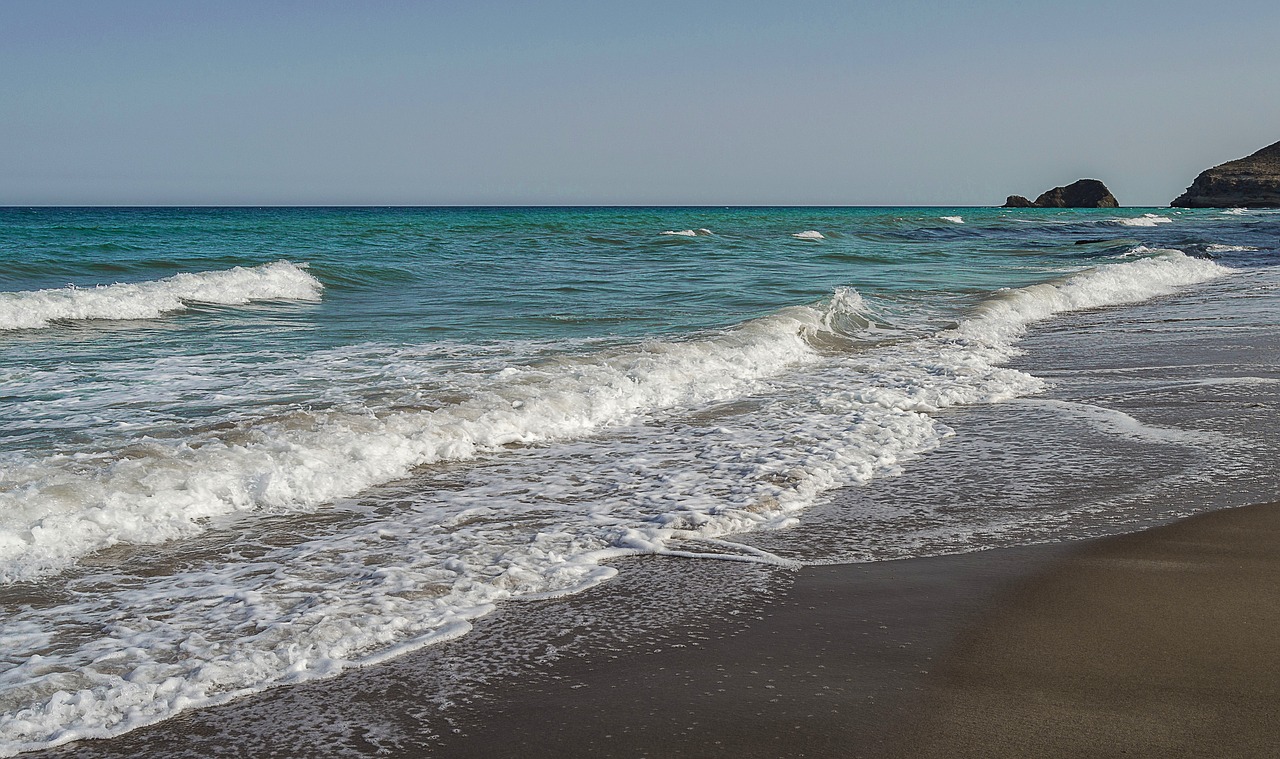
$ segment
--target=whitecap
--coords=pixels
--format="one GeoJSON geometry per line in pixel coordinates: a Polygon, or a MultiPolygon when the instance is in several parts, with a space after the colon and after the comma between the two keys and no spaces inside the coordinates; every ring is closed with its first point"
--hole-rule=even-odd
{"type": "Polygon", "coordinates": [[[815,230],[809,230],[792,234],[791,236],[796,239],[815,240],[825,239],[825,237],[822,233],[815,230]]]}
{"type": "Polygon", "coordinates": [[[946,221],[957,224],[964,224],[965,222],[961,216],[943,216],[939,219],[946,221]]]}
{"type": "Polygon", "coordinates": [[[1154,227],[1159,224],[1172,223],[1173,220],[1168,217],[1150,213],[1146,213],[1142,217],[1118,219],[1114,222],[1123,226],[1146,227],[1154,227]]]}
{"type": "Polygon", "coordinates": [[[186,310],[192,302],[225,305],[243,305],[255,301],[290,300],[317,301],[323,288],[317,279],[305,271],[305,266],[282,261],[254,267],[178,274],[161,280],[116,284],[87,288],[72,287],[34,291],[0,292],[0,330],[42,329],[57,321],[154,319],[168,313],[186,310]]]}

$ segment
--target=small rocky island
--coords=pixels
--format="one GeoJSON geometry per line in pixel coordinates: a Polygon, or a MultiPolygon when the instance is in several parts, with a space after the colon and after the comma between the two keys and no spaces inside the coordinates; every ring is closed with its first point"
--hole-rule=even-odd
{"type": "Polygon", "coordinates": [[[1119,208],[1119,203],[1102,181],[1094,179],[1082,179],[1068,185],[1056,187],[1043,193],[1033,202],[1022,196],[1010,195],[1002,207],[1009,208],[1119,208]]]}
{"type": "Polygon", "coordinates": [[[1230,208],[1234,207],[1269,208],[1280,208],[1280,141],[1245,157],[1219,165],[1202,172],[1182,195],[1172,201],[1170,206],[1188,208],[1230,208]]]}

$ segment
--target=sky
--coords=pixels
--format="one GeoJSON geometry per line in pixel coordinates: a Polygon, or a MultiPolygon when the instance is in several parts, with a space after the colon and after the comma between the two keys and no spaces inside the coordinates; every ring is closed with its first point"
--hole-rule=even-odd
{"type": "Polygon", "coordinates": [[[1280,141],[1280,2],[1166,0],[1043,2],[1035,0],[718,2],[427,0],[421,2],[0,0],[0,205],[991,205],[1085,177],[1102,179],[1124,205],[1166,205],[1203,169],[1280,141]]]}

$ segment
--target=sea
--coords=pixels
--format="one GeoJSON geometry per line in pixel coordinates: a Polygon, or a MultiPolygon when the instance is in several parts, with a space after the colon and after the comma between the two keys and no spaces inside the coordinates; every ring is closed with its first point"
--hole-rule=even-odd
{"type": "Polygon", "coordinates": [[[572,595],[615,579],[628,556],[660,558],[692,602],[705,559],[773,567],[891,560],[1111,534],[1202,510],[1274,498],[1280,213],[1260,210],[905,208],[290,208],[0,208],[0,757],[114,735],[273,688],[327,679],[448,641],[464,650],[475,621],[518,602],[573,603],[572,595]],[[1137,346],[1170,358],[1159,366],[1123,358],[1137,346]],[[1212,337],[1225,324],[1237,338],[1229,355],[1212,337]],[[1159,392],[1185,402],[1145,404],[1159,392]]]}

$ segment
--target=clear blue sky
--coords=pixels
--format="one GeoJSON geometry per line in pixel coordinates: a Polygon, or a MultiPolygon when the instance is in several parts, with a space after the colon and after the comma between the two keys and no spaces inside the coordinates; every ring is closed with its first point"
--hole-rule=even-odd
{"type": "Polygon", "coordinates": [[[857,1],[719,2],[425,0],[421,2],[129,1],[0,0],[0,204],[999,204],[1008,193],[1030,195],[1084,176],[1104,179],[1125,205],[1166,204],[1202,169],[1280,140],[1280,2],[974,0],[970,2],[857,1]]]}

